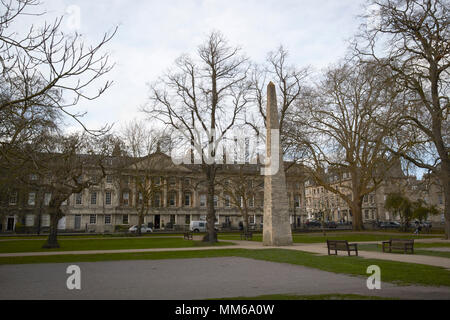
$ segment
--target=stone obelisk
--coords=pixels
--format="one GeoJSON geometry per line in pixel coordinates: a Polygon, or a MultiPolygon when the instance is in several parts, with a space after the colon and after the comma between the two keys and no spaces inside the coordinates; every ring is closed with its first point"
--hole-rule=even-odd
{"type": "Polygon", "coordinates": [[[286,180],[283,161],[279,128],[278,112],[275,86],[271,81],[267,88],[267,100],[266,123],[267,132],[266,141],[266,166],[263,170],[264,178],[264,209],[263,232],[263,244],[266,246],[283,246],[292,245],[292,235],[289,216],[289,206],[286,185],[286,180]]]}

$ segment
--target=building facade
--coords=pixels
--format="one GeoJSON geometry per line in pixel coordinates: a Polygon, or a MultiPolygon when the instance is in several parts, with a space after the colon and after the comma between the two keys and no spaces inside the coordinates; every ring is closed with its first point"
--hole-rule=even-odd
{"type": "MultiPolygon", "coordinates": [[[[207,208],[206,198],[207,192],[204,175],[199,165],[175,165],[167,155],[159,152],[142,159],[133,159],[119,158],[111,159],[104,178],[94,186],[78,194],[72,194],[62,207],[65,217],[60,220],[59,228],[66,231],[113,232],[127,229],[132,225],[138,224],[138,210],[144,198],[138,190],[137,179],[143,176],[151,175],[151,181],[157,188],[149,201],[148,212],[144,217],[144,223],[151,226],[155,229],[184,230],[188,228],[191,221],[206,220],[207,208]],[[118,171],[116,162],[124,163],[129,162],[118,171]],[[150,163],[152,168],[145,167],[150,163]]],[[[50,224],[50,218],[46,210],[52,194],[40,190],[22,189],[14,190],[3,196],[1,209],[2,231],[15,231],[17,224],[30,230],[38,228],[45,230],[50,224]]],[[[218,170],[217,179],[224,181],[238,174],[239,165],[244,168],[245,180],[249,185],[246,203],[250,226],[256,229],[261,228],[263,221],[264,177],[260,175],[261,166],[254,164],[234,165],[221,165],[218,170]]],[[[214,200],[218,228],[238,229],[243,218],[239,206],[244,207],[243,202],[236,204],[224,190],[230,190],[217,185],[214,200]]],[[[298,166],[290,165],[287,174],[288,193],[291,209],[291,224],[299,223],[305,215],[302,209],[304,201],[304,173],[298,166]]]]}

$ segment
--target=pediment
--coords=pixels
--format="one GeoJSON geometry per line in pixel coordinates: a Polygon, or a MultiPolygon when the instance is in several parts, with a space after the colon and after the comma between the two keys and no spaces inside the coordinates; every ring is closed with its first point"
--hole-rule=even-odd
{"type": "Polygon", "coordinates": [[[127,167],[128,170],[132,170],[162,172],[171,172],[188,173],[192,171],[190,169],[182,165],[175,165],[170,157],[163,153],[155,153],[138,160],[132,164],[127,167]]]}

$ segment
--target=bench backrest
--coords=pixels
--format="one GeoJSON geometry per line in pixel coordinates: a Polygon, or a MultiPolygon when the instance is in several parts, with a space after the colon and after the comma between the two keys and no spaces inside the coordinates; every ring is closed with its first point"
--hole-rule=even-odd
{"type": "Polygon", "coordinates": [[[391,243],[392,245],[399,244],[412,244],[414,243],[414,239],[391,239],[391,243]]]}
{"type": "Polygon", "coordinates": [[[335,249],[343,249],[347,250],[348,246],[348,241],[346,240],[327,240],[327,244],[329,248],[335,249]]]}

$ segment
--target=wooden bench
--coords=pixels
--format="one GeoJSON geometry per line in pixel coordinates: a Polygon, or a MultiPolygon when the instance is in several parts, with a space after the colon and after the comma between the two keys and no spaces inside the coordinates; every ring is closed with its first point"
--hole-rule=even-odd
{"type": "Polygon", "coordinates": [[[405,254],[406,252],[407,254],[409,250],[413,255],[414,251],[414,239],[390,239],[392,240],[382,242],[382,248],[383,252],[387,252],[384,250],[388,247],[389,248],[389,252],[392,252],[392,249],[401,250],[403,250],[405,254]]]}
{"type": "Polygon", "coordinates": [[[191,232],[185,232],[184,235],[184,239],[187,240],[193,240],[193,233],[191,232]]]}
{"type": "Polygon", "coordinates": [[[358,253],[357,244],[349,244],[347,240],[327,240],[328,255],[337,255],[337,251],[346,251],[348,254],[349,257],[352,250],[355,252],[356,256],[358,256],[358,253]],[[335,253],[333,254],[329,251],[333,251],[334,249],[335,253]]]}
{"type": "Polygon", "coordinates": [[[243,232],[240,234],[241,240],[252,240],[252,232],[243,232]]]}

